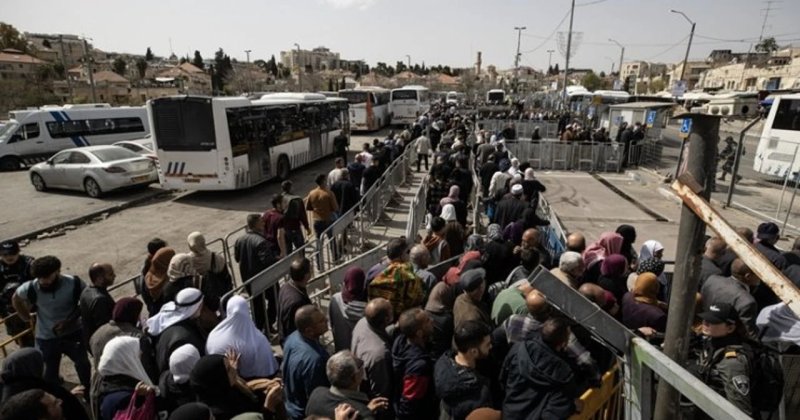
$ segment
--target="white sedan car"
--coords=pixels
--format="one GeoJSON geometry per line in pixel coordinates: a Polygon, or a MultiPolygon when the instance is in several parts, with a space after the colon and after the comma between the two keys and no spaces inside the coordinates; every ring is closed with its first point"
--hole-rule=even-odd
{"type": "Polygon", "coordinates": [[[49,188],[56,188],[78,190],[83,190],[91,197],[99,197],[104,193],[116,189],[137,186],[145,186],[158,180],[156,165],[152,160],[126,149],[116,146],[92,146],[69,149],[59,152],[46,161],[35,165],[29,170],[32,184],[39,191],[44,191],[49,188]]]}

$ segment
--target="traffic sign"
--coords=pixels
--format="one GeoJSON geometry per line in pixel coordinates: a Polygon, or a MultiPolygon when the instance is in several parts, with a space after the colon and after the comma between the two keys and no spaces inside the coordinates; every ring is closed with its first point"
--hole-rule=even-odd
{"type": "Polygon", "coordinates": [[[652,128],[655,122],[657,111],[655,110],[650,110],[647,115],[646,122],[647,129],[648,128],[652,128]]]}
{"type": "Polygon", "coordinates": [[[680,137],[685,139],[688,138],[689,134],[691,130],[692,123],[692,119],[690,118],[683,118],[681,124],[680,133],[680,137]]]}

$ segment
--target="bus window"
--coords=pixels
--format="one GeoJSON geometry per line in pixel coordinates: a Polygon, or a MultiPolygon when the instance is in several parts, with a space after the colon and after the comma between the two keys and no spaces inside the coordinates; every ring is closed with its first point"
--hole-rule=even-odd
{"type": "Polygon", "coordinates": [[[152,103],[154,111],[154,134],[158,141],[158,148],[167,151],[201,151],[212,150],[216,148],[216,139],[214,131],[214,124],[211,101],[205,98],[187,98],[185,99],[169,99],[157,100],[152,103]]]}
{"type": "Polygon", "coordinates": [[[369,94],[367,92],[351,91],[343,91],[338,94],[342,97],[347,99],[350,104],[361,104],[367,102],[367,98],[369,94]]]}
{"type": "Polygon", "coordinates": [[[392,92],[392,100],[417,100],[417,91],[413,90],[397,90],[392,92]]]}
{"type": "Polygon", "coordinates": [[[795,100],[781,99],[772,124],[772,129],[796,131],[800,131],[800,100],[795,100]]]}

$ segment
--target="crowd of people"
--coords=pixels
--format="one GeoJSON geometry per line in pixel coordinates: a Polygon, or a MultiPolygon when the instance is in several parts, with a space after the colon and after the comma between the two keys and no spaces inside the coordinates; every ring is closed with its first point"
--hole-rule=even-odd
{"type": "MultiPolygon", "coordinates": [[[[179,253],[159,238],[150,241],[135,297],[113,298],[108,290],[116,278],[112,265],[98,262],[89,268],[88,284],[75,275],[61,273],[61,261],[54,256],[26,257],[14,241],[0,243],[0,279],[4,286],[3,316],[16,311],[19,322],[5,322],[11,336],[27,328],[32,311],[37,317],[32,341],[20,336],[20,348],[3,361],[0,419],[279,419],[329,418],[334,419],[564,419],[582,410],[580,394],[601,384],[601,377],[617,359],[593,334],[554,307],[527,279],[539,265],[649,342],[660,345],[666,328],[671,284],[661,242],[649,238],[638,247],[636,227],[625,224],[590,241],[579,232],[570,233],[559,256],[546,246],[549,222],[538,215],[539,195],[547,190],[527,163],[517,161],[502,144],[506,133],[488,133],[468,118],[435,109],[408,129],[365,146],[348,165],[347,155],[337,157],[333,171],[316,177],[317,187],[304,199],[292,194],[292,182],[285,182],[266,213],[247,216],[247,232],[236,241],[234,254],[242,279],[249,279],[302,246],[312,227],[318,236],[374,184],[392,160],[413,144],[418,171],[425,167],[428,185],[426,235],[388,240],[385,257],[372,267],[350,266],[325,307],[308,294],[315,265],[305,256],[292,259],[288,280],[259,296],[229,295],[232,285],[224,258],[208,249],[203,235],[195,231],[187,237],[187,252],[179,253]],[[476,189],[490,222],[484,235],[476,234],[469,212],[476,189]],[[67,390],[59,372],[63,355],[72,359],[80,384],[67,390]]],[[[800,343],[800,321],[718,237],[706,241],[699,281],[697,315],[692,330],[693,367],[699,377],[749,415],[758,416],[765,391],[780,394],[780,389],[764,389],[759,360],[763,342],[800,343]]],[[[800,269],[800,240],[787,254],[777,250],[778,226],[764,222],[755,233],[742,227],[740,234],[798,285],[800,269]]]]}

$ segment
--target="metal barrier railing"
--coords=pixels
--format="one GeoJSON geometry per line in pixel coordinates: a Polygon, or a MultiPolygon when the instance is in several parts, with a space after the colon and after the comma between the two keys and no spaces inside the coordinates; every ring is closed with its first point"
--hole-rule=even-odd
{"type": "Polygon", "coordinates": [[[409,210],[408,221],[405,233],[406,238],[410,241],[415,242],[418,234],[422,227],[425,221],[427,213],[426,201],[430,177],[427,174],[423,179],[420,185],[411,201],[409,210]]]}
{"type": "Polygon", "coordinates": [[[582,405],[580,412],[570,417],[569,420],[620,420],[624,418],[623,399],[623,383],[620,377],[621,374],[619,364],[614,364],[611,369],[604,373],[599,387],[586,390],[580,397],[580,401],[582,405]]]}
{"type": "MultiPolygon", "coordinates": [[[[593,172],[619,172],[622,168],[624,146],[618,143],[576,142],[566,142],[549,138],[535,141],[523,139],[505,142],[507,149],[521,161],[528,161],[535,170],[575,170],[593,172]]],[[[649,161],[658,158],[661,149],[659,145],[644,141],[629,148],[628,165],[639,164],[642,159],[649,161]]]]}
{"type": "Polygon", "coordinates": [[[499,119],[483,119],[477,121],[477,124],[482,124],[485,130],[492,132],[499,132],[513,124],[518,138],[530,138],[538,126],[540,136],[544,138],[556,138],[558,135],[558,124],[556,121],[542,120],[521,120],[499,119]]]}

